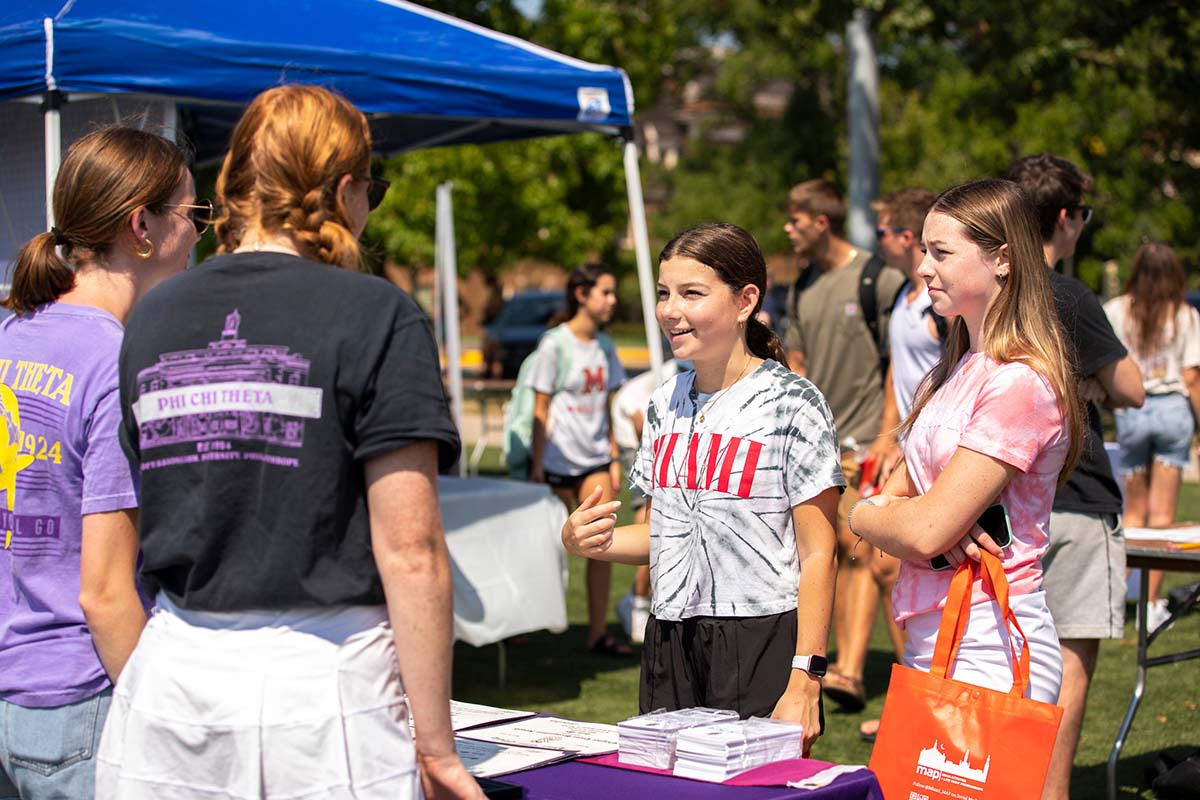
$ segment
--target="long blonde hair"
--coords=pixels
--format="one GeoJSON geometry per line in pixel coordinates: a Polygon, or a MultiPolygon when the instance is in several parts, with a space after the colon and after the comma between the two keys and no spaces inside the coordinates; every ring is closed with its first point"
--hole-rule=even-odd
{"type": "Polygon", "coordinates": [[[221,253],[237,249],[251,221],[266,233],[289,232],[309,258],[355,270],[360,262],[359,246],[337,188],[343,174],[366,178],[369,172],[371,139],[366,117],[346,99],[326,88],[304,85],[284,85],[262,92],[250,103],[236,127],[216,185],[220,213],[214,225],[221,253]]]}
{"type": "MultiPolygon", "coordinates": [[[[963,225],[967,237],[986,254],[994,254],[1007,243],[1011,269],[984,318],[979,349],[999,363],[1016,362],[1027,364],[1050,384],[1059,402],[1069,451],[1059,477],[1060,486],[1074,468],[1082,446],[1084,419],[1078,391],[1076,371],[1055,306],[1033,206],[1019,186],[1011,181],[988,179],[969,182],[946,190],[936,199],[929,213],[943,213],[963,225]]],[[[970,347],[968,328],[960,316],[951,321],[941,359],[921,383],[913,409],[900,427],[906,433],[934,394],[945,384],[955,366],[970,347]]]]}

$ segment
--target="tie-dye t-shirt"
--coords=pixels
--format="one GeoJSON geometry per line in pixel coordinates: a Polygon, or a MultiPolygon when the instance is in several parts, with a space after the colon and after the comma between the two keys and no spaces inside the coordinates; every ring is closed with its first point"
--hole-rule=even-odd
{"type": "Polygon", "coordinates": [[[630,475],[630,483],[652,498],[650,529],[650,560],[653,590],[652,612],[658,619],[677,620],[700,616],[752,617],[781,613],[796,608],[799,573],[792,509],[832,486],[845,487],[832,417],[820,391],[810,382],[769,359],[723,393],[697,394],[692,371],[675,376],[655,392],[647,409],[641,445],[630,475]]]}
{"type": "MultiPolygon", "coordinates": [[[[1049,519],[1058,477],[1068,449],[1061,411],[1055,393],[1042,376],[1023,363],[997,363],[984,353],[966,354],[952,375],[921,412],[905,443],[904,452],[909,473],[921,495],[927,492],[959,446],[997,459],[1019,470],[1000,493],[999,501],[1007,507],[1013,535],[1012,545],[1004,550],[1003,564],[1013,595],[1029,594],[1041,588],[1042,574],[1041,557],[1047,548],[1049,519]]],[[[943,608],[954,570],[933,571],[926,562],[904,561],[893,594],[895,616],[900,624],[912,616],[943,608]]],[[[973,603],[987,600],[979,581],[975,582],[973,603]]]]}

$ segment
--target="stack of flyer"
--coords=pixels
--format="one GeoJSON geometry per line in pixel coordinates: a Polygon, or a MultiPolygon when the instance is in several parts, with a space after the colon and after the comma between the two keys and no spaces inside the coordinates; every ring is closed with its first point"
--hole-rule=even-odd
{"type": "Polygon", "coordinates": [[[754,768],[778,761],[801,757],[803,726],[761,718],[750,718],[691,728],[679,732],[676,739],[674,774],[682,777],[719,782],[754,768]]]}
{"type": "Polygon", "coordinates": [[[671,711],[660,710],[631,718],[618,724],[619,758],[620,763],[669,770],[674,766],[677,734],[686,729],[726,721],[736,721],[738,717],[735,711],[704,708],[690,708],[671,711]]]}

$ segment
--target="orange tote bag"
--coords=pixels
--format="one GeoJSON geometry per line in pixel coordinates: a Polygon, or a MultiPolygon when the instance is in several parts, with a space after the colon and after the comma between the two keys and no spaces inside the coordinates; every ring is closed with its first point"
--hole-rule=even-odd
{"type": "Polygon", "coordinates": [[[1023,697],[1029,678],[1029,649],[1009,602],[1008,584],[998,558],[985,553],[982,563],[964,561],[954,576],[942,618],[930,673],[894,664],[877,737],[869,765],[878,778],[886,800],[1008,800],[1040,798],[1062,714],[1062,708],[1023,697]],[[1009,629],[1014,678],[1010,692],[999,691],[948,678],[969,617],[972,584],[980,571],[1001,609],[1009,629]],[[1014,630],[1020,636],[1021,650],[1016,652],[1014,630]]]}

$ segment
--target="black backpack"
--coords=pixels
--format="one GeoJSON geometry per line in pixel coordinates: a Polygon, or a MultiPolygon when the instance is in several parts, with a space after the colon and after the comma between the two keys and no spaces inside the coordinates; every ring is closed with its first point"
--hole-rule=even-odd
{"type": "MultiPolygon", "coordinates": [[[[886,264],[878,254],[874,254],[864,267],[860,277],[858,289],[858,304],[863,319],[869,330],[878,352],[881,379],[886,373],[889,363],[889,355],[883,344],[883,338],[880,330],[878,298],[876,285],[879,277],[886,264]]],[[[948,329],[948,321],[930,308],[927,313],[932,316],[940,341],[945,342],[948,329]]],[[[889,301],[888,309],[894,306],[896,300],[905,289],[907,284],[903,284],[889,301]]]]}

